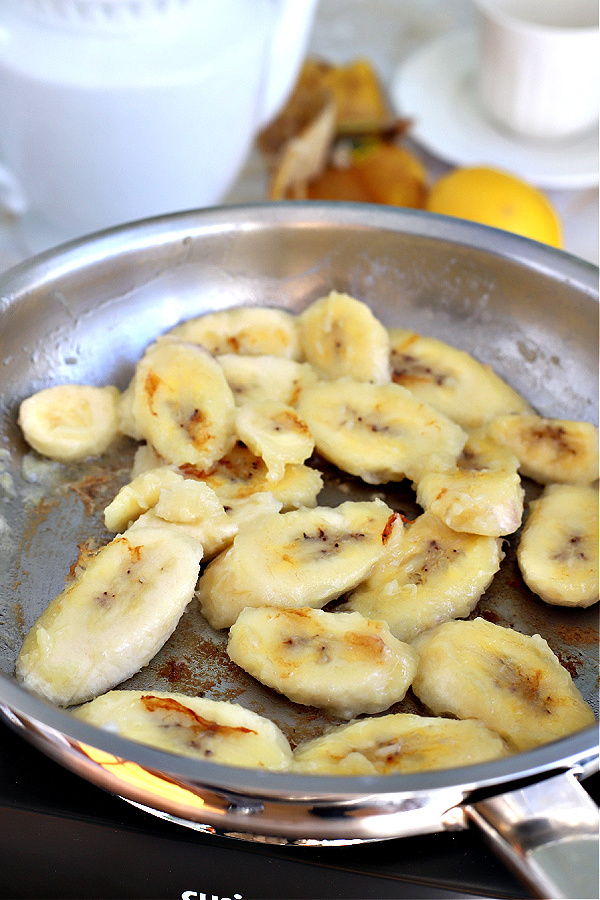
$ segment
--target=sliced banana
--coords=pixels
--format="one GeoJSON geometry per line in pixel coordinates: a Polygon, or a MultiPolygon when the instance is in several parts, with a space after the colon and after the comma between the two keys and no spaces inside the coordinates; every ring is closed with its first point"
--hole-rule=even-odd
{"type": "Polygon", "coordinates": [[[364,719],[334,728],[329,733],[298,745],[293,752],[293,770],[305,774],[358,775],[389,775],[458,767],[475,764],[508,756],[508,749],[500,737],[475,720],[456,720],[399,713],[364,719]]]}
{"type": "Polygon", "coordinates": [[[574,607],[587,607],[599,601],[599,516],[598,491],[591,486],[555,484],[547,486],[537,500],[531,502],[517,550],[518,565],[528,587],[549,604],[574,607]]]}
{"type": "Polygon", "coordinates": [[[60,462],[76,461],[98,456],[105,452],[117,436],[119,429],[117,410],[120,393],[115,386],[98,387],[80,384],[64,384],[43,389],[22,401],[19,408],[18,423],[28,444],[41,455],[60,462]]]}
{"type": "Polygon", "coordinates": [[[499,734],[516,750],[524,750],[544,744],[594,724],[594,715],[575,686],[569,674],[540,635],[529,636],[478,618],[471,621],[457,621],[447,622],[417,637],[413,645],[419,654],[419,665],[411,689],[434,714],[477,719],[499,734]]]}
{"type": "Polygon", "coordinates": [[[257,519],[267,514],[276,513],[282,511],[283,506],[280,500],[276,499],[272,493],[266,492],[257,492],[247,497],[237,500],[228,501],[226,512],[228,516],[236,527],[237,531],[244,529],[253,523],[257,519]]]}
{"type": "Polygon", "coordinates": [[[292,406],[296,404],[303,389],[317,382],[317,376],[312,366],[308,363],[271,355],[252,356],[232,353],[218,356],[218,361],[222,367],[228,383],[233,393],[236,404],[240,404],[262,400],[275,400],[292,406]]]}
{"type": "Polygon", "coordinates": [[[132,481],[138,476],[153,469],[166,465],[165,461],[155,450],[151,444],[142,443],[135,450],[131,472],[130,476],[132,481]]]}
{"type": "Polygon", "coordinates": [[[189,535],[199,542],[203,549],[203,561],[211,559],[230,545],[238,531],[238,524],[227,513],[214,491],[205,483],[190,479],[183,479],[180,475],[180,480],[162,488],[155,504],[135,520],[125,533],[126,536],[140,528],[161,527],[189,535]]]}
{"type": "Polygon", "coordinates": [[[123,737],[176,754],[244,768],[259,768],[275,771],[284,771],[291,766],[291,750],[286,737],[273,722],[234,703],[189,696],[180,693],[149,691],[115,690],[95,699],[73,711],[72,715],[90,724],[116,733],[123,737]]]}
{"type": "Polygon", "coordinates": [[[508,415],[495,418],[489,425],[489,433],[494,439],[508,448],[518,459],[521,473],[542,484],[552,483],[589,484],[597,480],[599,472],[598,429],[588,422],[555,419],[532,415],[508,415]]]}
{"type": "Polygon", "coordinates": [[[367,578],[353,591],[340,609],[357,611],[367,618],[385,620],[396,638],[410,642],[421,632],[449,619],[466,617],[470,614],[500,567],[503,556],[500,539],[456,532],[449,528],[431,512],[425,512],[405,528],[400,519],[395,521],[384,552],[367,578]]]}
{"type": "Polygon", "coordinates": [[[117,402],[117,413],[118,429],[120,433],[133,438],[138,441],[143,440],[143,435],[135,419],[134,412],[134,400],[135,378],[132,378],[127,387],[121,394],[117,402]]]}
{"type": "Polygon", "coordinates": [[[315,301],[302,312],[298,318],[301,345],[306,358],[322,378],[335,379],[345,376],[351,376],[358,381],[370,381],[376,383],[385,383],[390,381],[389,338],[387,330],[373,314],[366,304],[346,294],[333,291],[330,294],[315,301]]]}
{"type": "Polygon", "coordinates": [[[120,533],[130,526],[139,516],[156,505],[159,499],[162,490],[184,481],[183,476],[173,468],[166,466],[159,466],[136,476],[132,481],[122,487],[114,498],[104,510],[104,519],[107,530],[116,533],[120,533]]]}
{"type": "Polygon", "coordinates": [[[181,465],[187,463],[208,468],[224,455],[235,443],[234,420],[234,400],[222,369],[213,357],[201,347],[174,341],[162,341],[152,345],[137,366],[134,378],[133,416],[141,434],[166,461],[181,465]]]}
{"type": "Polygon", "coordinates": [[[451,528],[457,531],[491,536],[512,535],[519,527],[522,520],[525,496],[518,470],[518,460],[512,453],[492,439],[481,428],[470,433],[455,467],[442,473],[428,471],[415,486],[418,504],[435,514],[451,528]]]}
{"type": "Polygon", "coordinates": [[[268,482],[279,481],[283,478],[287,465],[304,463],[311,455],[314,449],[314,441],[307,425],[292,407],[275,400],[264,400],[246,403],[237,409],[235,420],[235,427],[238,438],[257,456],[262,458],[267,468],[267,478],[268,482]]]}
{"type": "Polygon", "coordinates": [[[476,428],[486,423],[496,416],[508,413],[533,413],[531,405],[488,365],[482,363],[470,354],[433,337],[425,336],[400,328],[390,328],[392,380],[410,390],[415,396],[439,410],[466,429],[476,428]]]}
{"type": "Polygon", "coordinates": [[[404,698],[416,671],[417,655],[410,646],[395,639],[385,623],[369,620],[357,613],[330,613],[311,608],[281,609],[263,607],[243,609],[230,630],[227,652],[231,659],[260,682],[280,692],[296,703],[322,708],[339,717],[349,719],[364,713],[379,713],[404,698]]]}
{"type": "Polygon", "coordinates": [[[197,594],[202,612],[212,626],[217,629],[231,627],[244,607],[270,606],[282,608],[321,607],[344,592],[353,588],[366,576],[382,553],[392,511],[380,500],[368,502],[346,502],[335,508],[319,507],[269,515],[255,521],[252,528],[238,533],[231,548],[209,563],[198,583],[197,594]]]}
{"type": "Polygon", "coordinates": [[[198,542],[185,535],[166,534],[163,528],[139,530],[135,535],[118,536],[95,555],[76,579],[53,600],[34,624],[25,638],[17,660],[16,675],[25,687],[62,706],[81,703],[110,689],[145,666],[170,636],[192,597],[198,576],[202,550],[198,542]]]}
{"type": "Polygon", "coordinates": [[[247,355],[270,355],[300,360],[301,356],[296,315],[286,310],[277,308],[242,306],[209,313],[190,319],[170,330],[163,337],[190,342],[201,345],[214,355],[237,353],[247,355]]]}
{"type": "Polygon", "coordinates": [[[348,473],[359,476],[368,483],[375,484],[401,480],[406,477],[418,481],[426,471],[441,471],[454,466],[467,438],[466,433],[447,417],[419,401],[407,389],[395,384],[373,384],[343,377],[335,381],[323,381],[303,392],[297,409],[310,428],[317,449],[323,456],[348,473]]]}
{"type": "Polygon", "coordinates": [[[193,466],[185,465],[180,469],[186,477],[199,478],[211,487],[226,507],[231,507],[257,493],[269,492],[281,503],[284,511],[305,506],[315,506],[323,484],[322,475],[315,469],[303,464],[293,464],[286,466],[283,476],[279,481],[269,481],[266,464],[243,444],[239,442],[208,471],[203,471],[193,466]]]}

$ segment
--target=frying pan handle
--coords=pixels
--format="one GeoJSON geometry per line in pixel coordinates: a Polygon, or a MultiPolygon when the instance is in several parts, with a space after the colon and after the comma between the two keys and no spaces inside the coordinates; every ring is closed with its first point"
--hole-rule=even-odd
{"type": "Polygon", "coordinates": [[[479,826],[495,850],[538,897],[555,900],[587,898],[597,899],[599,895],[599,809],[572,772],[566,772],[519,789],[470,804],[465,809],[468,818],[479,826]]]}

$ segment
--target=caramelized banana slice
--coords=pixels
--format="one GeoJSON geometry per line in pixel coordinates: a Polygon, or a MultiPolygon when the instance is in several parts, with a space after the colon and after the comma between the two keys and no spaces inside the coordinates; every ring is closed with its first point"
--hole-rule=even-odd
{"type": "Polygon", "coordinates": [[[145,512],[155,506],[159,499],[162,490],[184,480],[183,476],[171,467],[165,466],[159,466],[134,477],[132,481],[122,487],[114,498],[104,510],[104,519],[106,528],[111,532],[118,533],[123,531],[145,512]]]}
{"type": "Polygon", "coordinates": [[[400,519],[394,522],[385,550],[370,574],[351,594],[341,609],[359,611],[364,617],[386,621],[395,637],[402,641],[412,641],[418,633],[449,619],[466,617],[473,609],[499,569],[503,554],[500,542],[497,538],[454,532],[428,511],[404,528],[400,519]]]}
{"type": "Polygon", "coordinates": [[[413,644],[419,655],[418,670],[411,689],[434,714],[455,716],[460,719],[475,718],[499,734],[516,750],[525,750],[554,740],[593,724],[595,716],[573,683],[571,677],[540,635],[528,636],[479,618],[470,621],[447,622],[418,636],[413,644]]]}
{"type": "Polygon", "coordinates": [[[357,613],[329,613],[309,608],[281,609],[263,607],[243,609],[230,631],[227,652],[231,659],[262,683],[282,693],[294,702],[323,708],[342,718],[351,718],[360,714],[381,712],[404,697],[416,670],[416,654],[409,645],[396,640],[385,623],[368,620],[357,613]]]}
{"type": "Polygon", "coordinates": [[[358,381],[370,381],[376,383],[384,383],[390,381],[389,352],[389,339],[387,331],[365,303],[345,294],[333,291],[328,295],[313,302],[298,318],[301,345],[306,358],[322,378],[335,379],[349,375],[358,381]]]}
{"type": "Polygon", "coordinates": [[[337,727],[325,735],[299,745],[293,752],[293,770],[306,774],[356,775],[387,775],[452,768],[479,763],[507,756],[508,749],[500,737],[475,720],[456,720],[399,713],[365,719],[337,727]]]}
{"type": "Polygon", "coordinates": [[[263,459],[267,468],[267,481],[272,482],[280,481],[284,477],[286,466],[294,464],[301,464],[310,457],[314,449],[314,442],[306,424],[292,407],[278,401],[264,400],[253,402],[248,402],[238,408],[235,419],[236,432],[240,440],[254,453],[263,459]]]}
{"type": "Polygon", "coordinates": [[[133,417],[141,434],[166,461],[181,465],[186,463],[209,468],[235,444],[233,396],[221,368],[214,358],[201,347],[174,341],[162,341],[152,344],[136,367],[133,392],[133,417]]]}
{"type": "Polygon", "coordinates": [[[532,409],[528,402],[494,372],[490,366],[483,364],[466,352],[453,347],[438,339],[424,336],[399,328],[391,328],[390,332],[392,381],[408,389],[417,397],[443,413],[466,429],[477,428],[499,415],[513,413],[533,413],[532,409]]]}
{"type": "Polygon", "coordinates": [[[497,441],[510,449],[518,459],[521,473],[540,483],[590,484],[598,478],[599,457],[598,452],[598,429],[591,423],[547,418],[534,415],[500,416],[489,424],[489,433],[497,441]]]}
{"type": "Polygon", "coordinates": [[[285,309],[243,306],[209,313],[188,320],[175,327],[165,334],[162,339],[176,339],[201,345],[214,355],[233,353],[248,355],[267,355],[278,356],[300,360],[300,350],[296,316],[285,309]]]}
{"type": "Polygon", "coordinates": [[[426,473],[415,486],[418,503],[425,509],[430,510],[451,528],[457,531],[497,537],[514,533],[521,524],[524,504],[524,492],[518,472],[518,460],[512,453],[492,439],[483,430],[476,430],[470,434],[455,467],[442,473],[434,472],[426,473]]]}
{"type": "Polygon", "coordinates": [[[298,405],[298,411],[307,424],[313,436],[317,450],[326,458],[348,473],[359,476],[368,483],[375,484],[401,480],[406,477],[418,481],[426,471],[441,471],[454,465],[467,437],[460,427],[442,414],[417,400],[409,391],[396,384],[373,384],[342,377],[336,381],[323,381],[303,392],[298,405]]]}
{"type": "Polygon", "coordinates": [[[317,507],[313,509],[304,508],[255,520],[252,529],[239,532],[231,548],[210,563],[199,580],[197,594],[203,614],[215,629],[231,627],[244,607],[272,606],[282,608],[321,607],[357,585],[369,572],[382,553],[392,512],[383,502],[377,500],[370,502],[346,502],[335,508],[317,507]]]}
{"type": "Polygon", "coordinates": [[[212,488],[226,507],[231,507],[259,492],[269,492],[281,503],[284,511],[304,506],[311,507],[316,505],[317,497],[323,485],[322,476],[317,470],[303,464],[291,464],[286,467],[282,478],[277,481],[269,481],[267,468],[263,460],[255,455],[244,445],[238,442],[229,453],[225,454],[214,466],[205,471],[193,466],[183,466],[181,470],[186,477],[201,479],[212,488]]]}
{"type": "Polygon", "coordinates": [[[238,531],[238,525],[227,513],[213,490],[201,481],[180,478],[180,480],[161,490],[156,503],[136,519],[124,533],[127,536],[141,528],[158,527],[186,534],[198,541],[203,549],[203,561],[211,559],[230,545],[238,531]]]}
{"type": "Polygon", "coordinates": [[[291,749],[282,731],[271,721],[234,703],[212,700],[171,692],[116,690],[97,698],[72,712],[74,716],[89,724],[115,732],[123,737],[173,753],[227,765],[280,771],[288,769],[291,763],[291,749]]]}
{"type": "Polygon", "coordinates": [[[296,361],[288,358],[269,355],[252,356],[232,353],[220,355],[218,361],[222,367],[227,381],[233,393],[236,404],[265,400],[275,400],[294,407],[303,389],[317,382],[317,375],[309,363],[296,361]]]}
{"type": "Polygon", "coordinates": [[[587,607],[599,601],[599,511],[597,490],[587,485],[556,485],[547,485],[539,499],[532,501],[517,550],[517,558],[522,575],[528,586],[546,602],[553,605],[587,607]]]}
{"type": "Polygon", "coordinates": [[[108,690],[132,675],[148,663],[170,636],[193,595],[198,576],[202,549],[198,542],[185,535],[166,534],[162,528],[148,528],[126,536],[118,536],[95,555],[72,584],[54,599],[34,624],[24,640],[16,665],[16,677],[27,688],[62,706],[78,704],[108,690]]]}

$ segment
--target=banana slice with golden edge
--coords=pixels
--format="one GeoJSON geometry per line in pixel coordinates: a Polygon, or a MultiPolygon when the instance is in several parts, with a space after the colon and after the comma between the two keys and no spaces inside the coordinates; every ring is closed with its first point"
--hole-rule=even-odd
{"type": "Polygon", "coordinates": [[[298,320],[301,344],[305,357],[322,378],[335,379],[348,375],[359,381],[371,381],[375,383],[384,383],[390,381],[389,338],[387,330],[373,314],[366,304],[346,294],[333,291],[328,295],[316,300],[299,315],[298,320]]]}
{"type": "Polygon", "coordinates": [[[183,475],[171,467],[167,466],[159,466],[136,476],[132,481],[122,487],[114,498],[105,509],[104,514],[105,525],[108,530],[115,533],[122,532],[144,513],[156,505],[159,500],[162,490],[184,481],[183,475]]]}
{"type": "Polygon", "coordinates": [[[321,607],[357,585],[369,572],[383,551],[389,530],[388,522],[394,513],[382,502],[377,500],[368,502],[346,502],[335,508],[319,507],[269,515],[255,521],[252,529],[238,532],[231,548],[208,564],[198,583],[197,594],[202,612],[212,626],[217,629],[231,627],[244,607],[272,606],[280,608],[321,607]]]}
{"type": "Polygon", "coordinates": [[[441,471],[454,466],[468,436],[460,427],[445,416],[415,398],[407,389],[395,384],[373,384],[342,377],[335,381],[323,381],[303,392],[298,405],[298,411],[309,427],[318,451],[342,470],[361,477],[369,485],[401,480],[407,477],[417,482],[426,471],[441,471]]]}
{"type": "Polygon", "coordinates": [[[117,410],[120,393],[115,386],[98,387],[80,384],[65,384],[42,389],[21,402],[19,410],[18,423],[28,444],[41,455],[60,462],[78,461],[103,454],[118,435],[119,428],[117,410]]]}
{"type": "Polygon", "coordinates": [[[317,738],[298,745],[293,752],[293,771],[308,774],[355,775],[389,775],[452,768],[484,762],[509,755],[508,748],[499,736],[475,720],[456,720],[400,713],[364,719],[340,726],[317,738]]]}
{"type": "Polygon", "coordinates": [[[167,538],[162,528],[140,530],[134,535],[116,537],[92,558],[78,577],[52,601],[27,634],[17,659],[16,674],[19,681],[27,688],[62,706],[78,704],[106,691],[132,675],[148,663],[173,632],[184,610],[192,598],[198,576],[202,549],[198,542],[187,536],[169,534],[167,538]]]}
{"type": "Polygon", "coordinates": [[[263,607],[243,609],[230,631],[227,652],[231,659],[260,682],[280,692],[296,703],[322,708],[339,717],[349,719],[361,714],[382,712],[404,698],[416,671],[417,654],[410,646],[395,639],[385,623],[369,620],[357,613],[329,613],[309,608],[281,609],[263,607]]]}
{"type": "Polygon", "coordinates": [[[455,532],[430,512],[425,512],[405,527],[400,519],[394,522],[385,550],[368,577],[353,591],[340,609],[357,611],[367,618],[386,620],[394,637],[402,641],[411,641],[421,632],[449,619],[466,617],[470,614],[500,567],[503,556],[500,540],[496,538],[455,532]]]}
{"type": "Polygon", "coordinates": [[[549,604],[574,607],[587,607],[599,601],[599,518],[598,491],[590,485],[547,485],[538,500],[531,502],[517,550],[518,564],[527,586],[549,604]]]}
{"type": "Polygon", "coordinates": [[[529,413],[534,412],[528,402],[487,365],[480,362],[471,355],[436,338],[425,336],[400,328],[391,328],[389,332],[391,348],[390,362],[392,380],[408,389],[417,397],[440,411],[466,429],[477,428],[499,415],[507,413],[529,413]]]}
{"type": "Polygon", "coordinates": [[[266,464],[243,444],[239,442],[213,466],[205,472],[194,466],[186,465],[180,469],[186,477],[201,479],[213,489],[226,508],[231,508],[255,494],[267,492],[272,494],[282,505],[284,511],[302,507],[311,507],[316,505],[317,497],[323,485],[322,475],[316,470],[304,464],[287,464],[282,478],[277,481],[269,481],[266,464]]]}
{"type": "Polygon", "coordinates": [[[490,536],[500,536],[514,533],[520,526],[523,514],[525,494],[518,471],[518,460],[512,453],[489,437],[485,431],[478,429],[470,434],[455,467],[443,472],[428,472],[414,485],[418,502],[423,508],[432,512],[451,528],[457,531],[490,536]]]}
{"type": "Polygon", "coordinates": [[[235,444],[233,396],[218,362],[205,350],[199,346],[173,341],[154,342],[137,365],[134,378],[133,418],[142,435],[166,461],[181,465],[186,463],[209,468],[235,444]]]}
{"type": "Polygon", "coordinates": [[[89,724],[115,732],[123,737],[173,753],[227,765],[281,771],[287,770],[291,764],[291,748],[283,732],[271,721],[234,703],[218,701],[171,692],[115,690],[95,699],[73,711],[72,715],[89,724]]]}
{"type": "Polygon", "coordinates": [[[218,361],[222,367],[228,383],[233,393],[236,404],[240,404],[262,400],[276,400],[291,406],[295,405],[303,389],[317,381],[317,376],[312,366],[308,363],[271,355],[256,356],[236,354],[223,354],[218,357],[218,361]]]}
{"type": "Polygon", "coordinates": [[[591,484],[599,477],[598,430],[592,423],[548,418],[534,415],[509,415],[495,418],[489,425],[489,434],[497,441],[508,448],[518,459],[521,473],[542,484],[554,483],[591,484]]]}
{"type": "Polygon", "coordinates": [[[213,490],[204,483],[190,479],[183,479],[180,475],[180,480],[162,489],[156,503],[134,521],[124,534],[127,536],[141,528],[159,527],[186,534],[198,541],[203,549],[203,561],[211,559],[230,545],[238,531],[238,523],[229,516],[213,490]]]}
{"type": "Polygon", "coordinates": [[[562,737],[594,723],[594,715],[575,686],[569,674],[540,635],[529,636],[478,618],[471,621],[457,621],[447,622],[418,636],[413,644],[419,655],[418,669],[412,687],[415,694],[434,714],[477,719],[499,734],[516,750],[526,750],[562,737]]]}
{"type": "Polygon", "coordinates": [[[300,360],[301,356],[296,316],[290,312],[281,308],[241,306],[208,313],[188,320],[170,330],[161,339],[176,339],[201,345],[214,355],[233,353],[248,355],[268,355],[300,360]]]}
{"type": "Polygon", "coordinates": [[[314,449],[314,442],[307,425],[293,408],[278,401],[270,400],[249,402],[238,408],[235,418],[235,425],[238,438],[255,454],[263,459],[267,468],[267,478],[268,482],[279,481],[283,478],[287,464],[303,464],[311,455],[314,449]]]}

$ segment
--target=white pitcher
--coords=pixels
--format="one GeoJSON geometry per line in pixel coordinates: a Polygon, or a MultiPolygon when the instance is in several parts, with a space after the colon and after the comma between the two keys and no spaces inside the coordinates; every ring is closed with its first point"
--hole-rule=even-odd
{"type": "Polygon", "coordinates": [[[240,170],[258,129],[276,113],[292,87],[304,55],[317,0],[0,0],[0,205],[19,218],[28,249],[33,252],[90,232],[135,219],[219,203],[240,170]]]}

